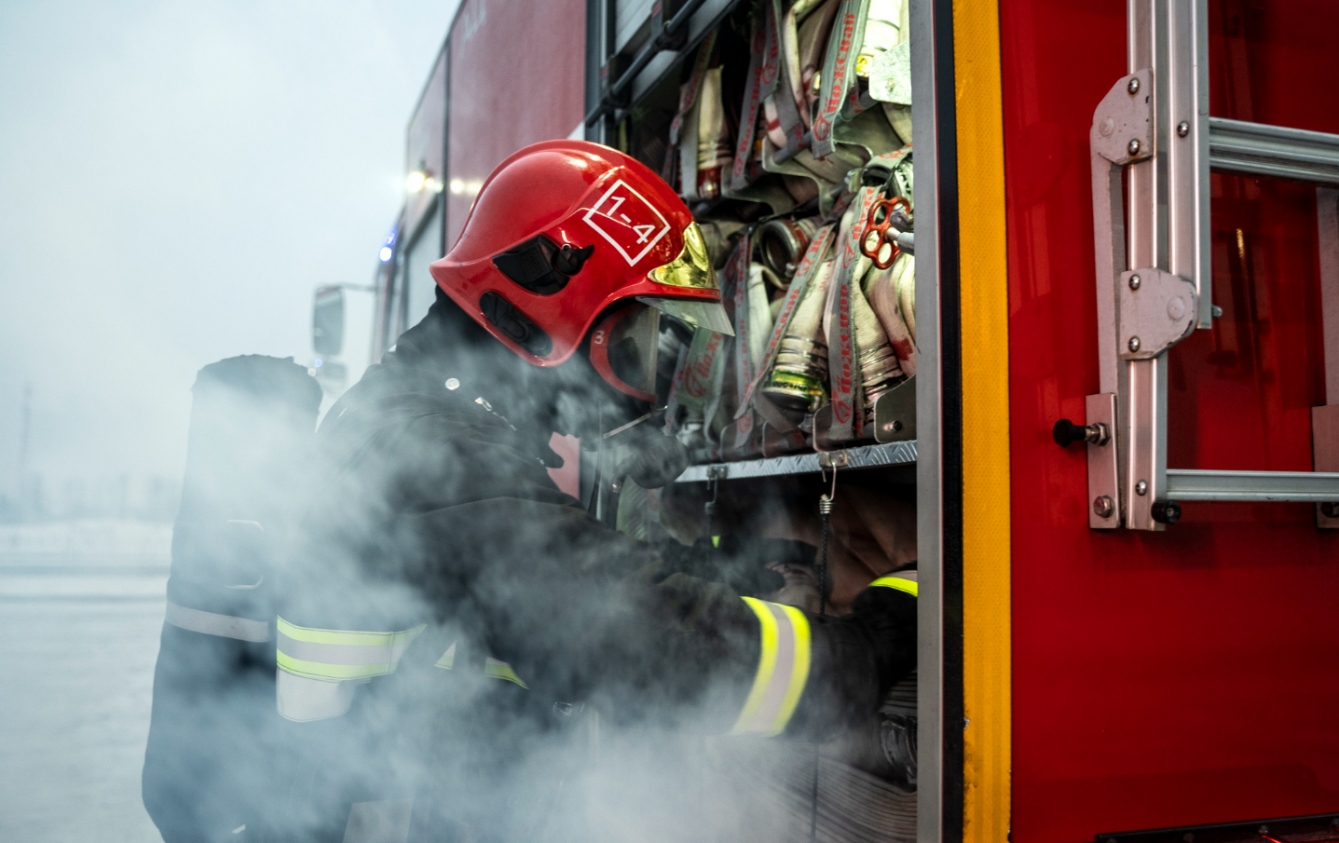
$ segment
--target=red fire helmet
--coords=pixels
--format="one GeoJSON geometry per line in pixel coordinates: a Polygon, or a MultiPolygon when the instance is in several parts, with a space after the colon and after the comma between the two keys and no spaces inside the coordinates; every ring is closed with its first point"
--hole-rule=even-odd
{"type": "Polygon", "coordinates": [[[434,280],[453,301],[509,349],[535,366],[555,366],[567,360],[591,332],[592,361],[605,379],[624,392],[649,400],[645,374],[653,371],[655,318],[645,318],[646,308],[630,306],[638,302],[693,325],[732,334],[702,234],[682,200],[647,166],[612,148],[584,141],[561,140],[536,143],[509,156],[484,182],[456,243],[445,257],[430,266],[434,280]],[[639,350],[621,364],[613,339],[638,337],[639,350]],[[605,317],[592,333],[592,326],[603,313],[605,317]]]}

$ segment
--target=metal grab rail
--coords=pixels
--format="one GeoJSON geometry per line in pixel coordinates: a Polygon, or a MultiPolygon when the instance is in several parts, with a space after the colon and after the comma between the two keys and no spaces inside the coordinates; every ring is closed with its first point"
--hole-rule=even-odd
{"type": "Polygon", "coordinates": [[[1339,501],[1339,473],[1173,469],[1168,468],[1166,489],[1169,499],[1180,501],[1297,501],[1323,503],[1339,501]]]}
{"type": "Polygon", "coordinates": [[[1090,137],[1095,230],[1100,394],[1087,396],[1086,430],[1108,431],[1110,435],[1085,436],[1088,452],[1089,523],[1091,528],[1159,530],[1181,516],[1177,501],[1302,501],[1319,503],[1318,526],[1339,529],[1339,373],[1328,379],[1328,405],[1312,412],[1314,463],[1322,472],[1217,471],[1167,468],[1167,356],[1170,349],[1197,329],[1211,329],[1214,315],[1209,257],[1209,169],[1318,184],[1318,214],[1327,371],[1339,365],[1339,203],[1339,135],[1208,117],[1207,0],[1128,0],[1129,74],[1117,81],[1096,108],[1090,137]]]}
{"type": "Polygon", "coordinates": [[[1292,180],[1339,187],[1339,135],[1212,117],[1208,121],[1210,166],[1215,169],[1243,174],[1292,180]]]}

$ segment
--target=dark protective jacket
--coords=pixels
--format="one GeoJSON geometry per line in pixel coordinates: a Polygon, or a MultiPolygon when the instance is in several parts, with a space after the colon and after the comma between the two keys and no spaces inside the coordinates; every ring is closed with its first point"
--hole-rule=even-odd
{"type": "MultiPolygon", "coordinates": [[[[406,803],[418,795],[412,823],[424,835],[434,833],[421,805],[426,788],[440,801],[451,789],[445,779],[497,774],[500,756],[523,756],[549,724],[543,718],[594,698],[617,719],[755,734],[812,729],[854,704],[872,712],[881,689],[914,666],[915,601],[890,590],[887,632],[899,645],[875,647],[868,631],[805,616],[800,610],[745,598],[724,584],[689,575],[653,548],[608,529],[552,483],[544,463],[549,426],[524,424],[536,415],[528,401],[552,404],[563,396],[524,393],[525,365],[497,347],[502,356],[471,356],[461,341],[463,315],[440,298],[430,314],[335,405],[319,430],[324,459],[311,473],[316,483],[306,537],[292,552],[279,613],[280,710],[295,723],[296,799],[326,798],[324,839],[338,839],[344,805],[406,803]],[[285,712],[285,680],[292,688],[341,693],[343,702],[317,701],[307,710],[308,690],[293,690],[300,705],[285,712]],[[374,640],[351,637],[369,630],[388,637],[374,640]],[[470,684],[469,676],[513,680],[470,684]],[[357,648],[375,643],[379,657],[357,648]]],[[[514,801],[487,809],[508,814],[514,801]]]]}

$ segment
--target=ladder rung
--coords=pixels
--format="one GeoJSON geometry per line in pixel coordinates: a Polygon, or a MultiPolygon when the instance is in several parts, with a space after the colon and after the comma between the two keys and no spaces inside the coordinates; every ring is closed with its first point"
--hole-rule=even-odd
{"type": "Polygon", "coordinates": [[[1239,173],[1313,183],[1339,186],[1339,135],[1266,125],[1222,118],[1209,117],[1209,155],[1211,168],[1239,173]]]}
{"type": "Polygon", "coordinates": [[[1339,502],[1339,473],[1235,471],[1178,469],[1168,468],[1166,474],[1167,484],[1166,499],[1178,501],[1275,501],[1339,502]]]}

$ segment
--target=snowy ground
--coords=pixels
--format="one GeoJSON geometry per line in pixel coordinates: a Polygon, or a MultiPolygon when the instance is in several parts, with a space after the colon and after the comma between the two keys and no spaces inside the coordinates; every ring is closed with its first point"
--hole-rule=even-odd
{"type": "Polygon", "coordinates": [[[0,527],[0,840],[39,843],[86,843],[90,841],[161,841],[141,804],[139,779],[149,720],[152,675],[163,614],[169,532],[167,526],[105,523],[0,527]]]}

